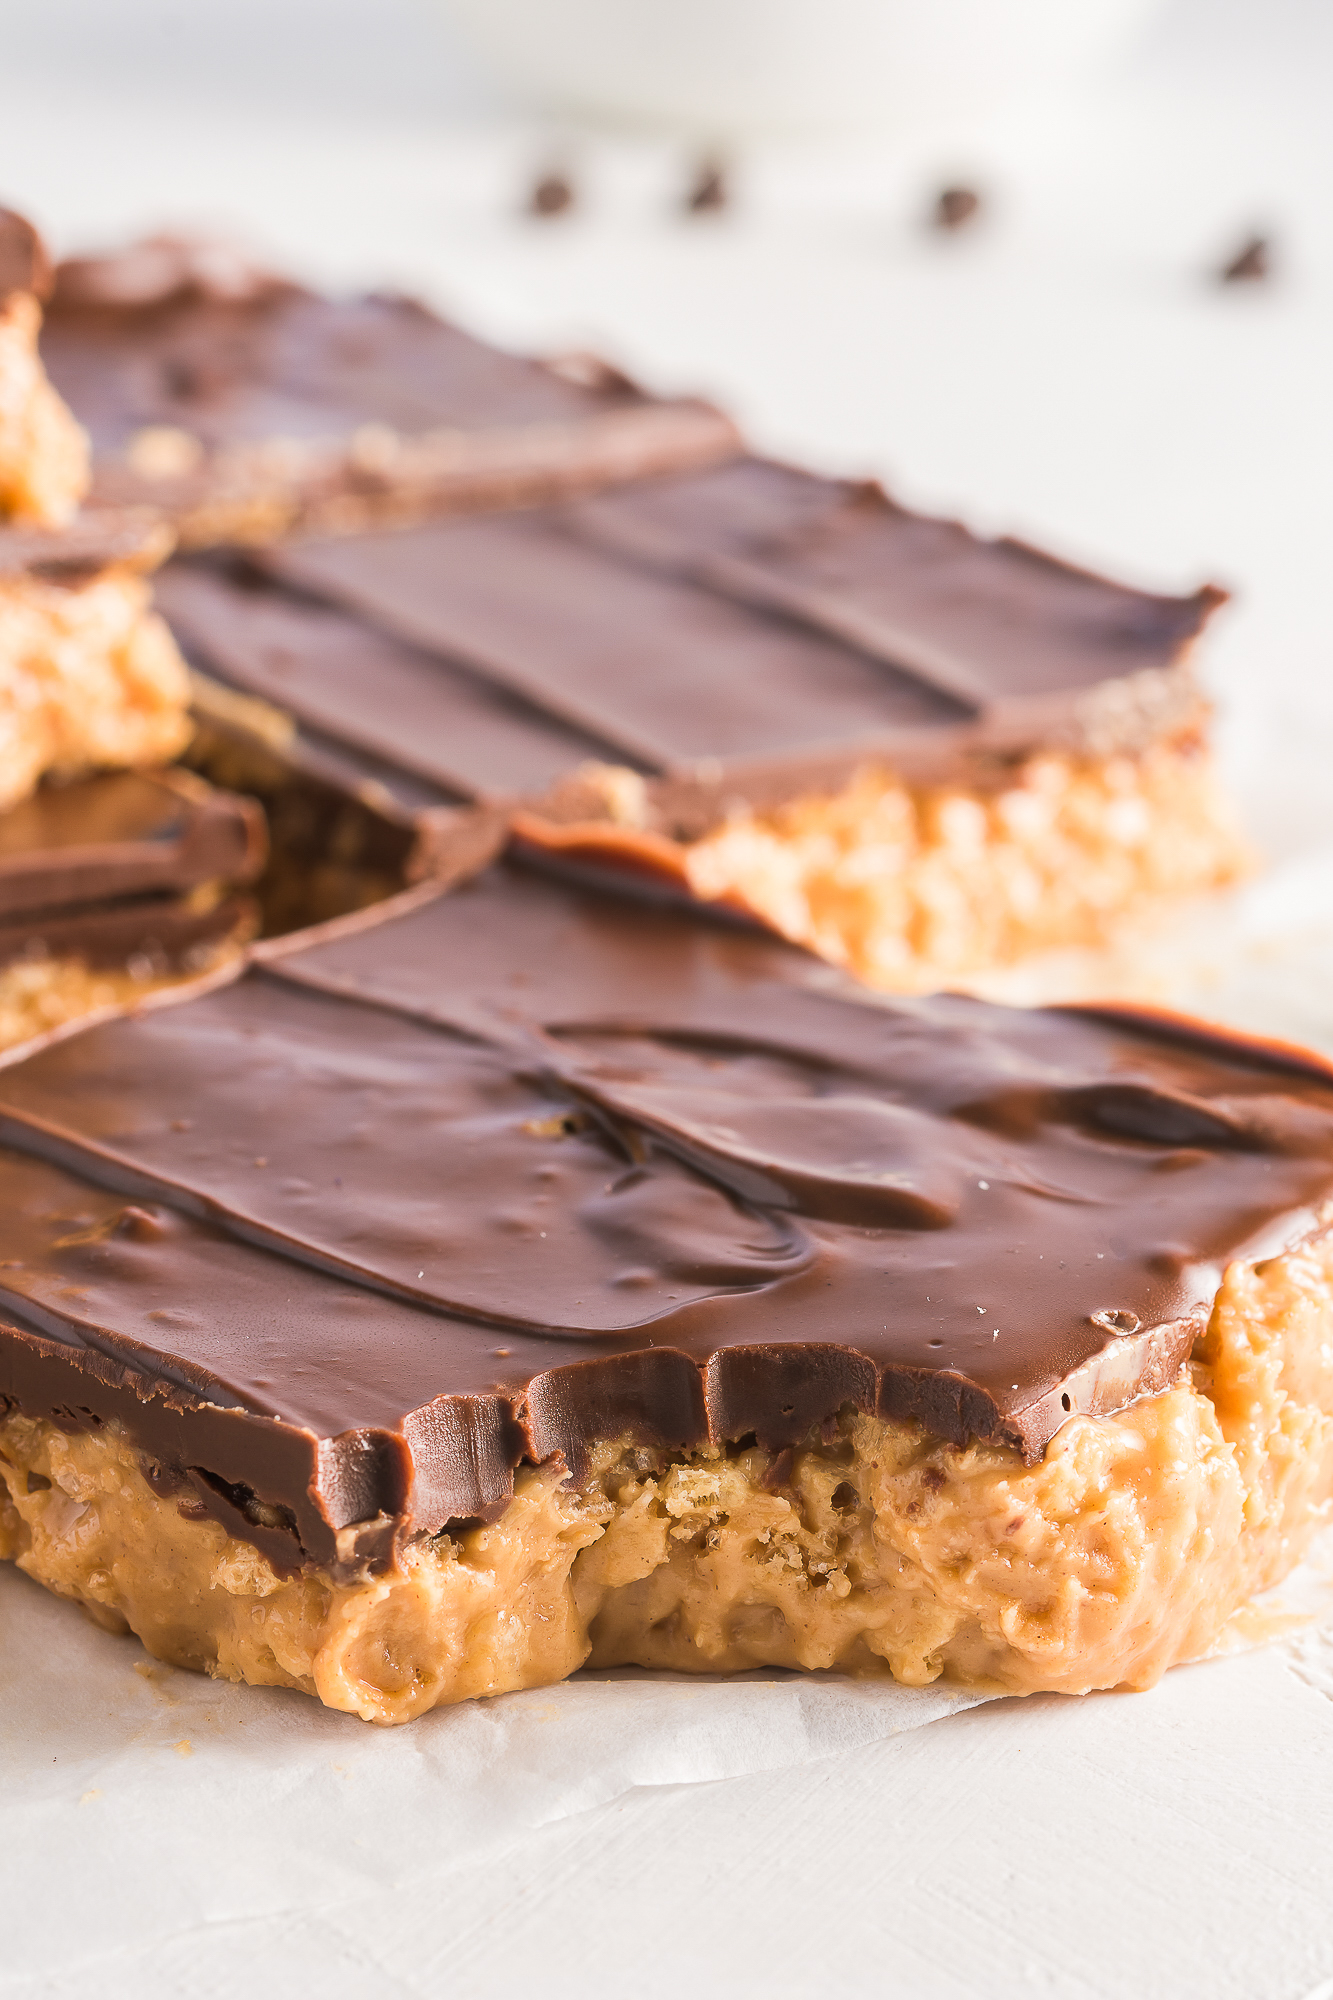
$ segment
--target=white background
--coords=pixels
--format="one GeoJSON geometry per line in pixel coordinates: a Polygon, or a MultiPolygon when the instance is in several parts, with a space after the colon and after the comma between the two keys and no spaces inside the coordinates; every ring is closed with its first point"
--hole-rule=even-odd
{"type": "MultiPolygon", "coordinates": [[[[1208,651],[1232,778],[1272,870],[1214,921],[1175,986],[1216,1013],[1333,1044],[1333,4],[1328,0],[1181,0],[1097,91],[951,139],[767,145],[736,161],[734,208],[704,222],[676,212],[692,158],[668,141],[582,135],[509,112],[423,3],[380,0],[0,0],[0,197],[31,212],[66,250],[181,221],[230,229],[324,282],[407,284],[493,337],[528,346],[595,345],[661,388],[704,388],[734,407],[759,443],[840,470],[881,474],[901,496],[1173,588],[1216,577],[1239,593],[1208,651]],[[920,226],[932,189],[959,174],[987,191],[985,222],[951,240],[920,226]],[[1275,281],[1222,291],[1207,273],[1254,226],[1274,235],[1275,281]],[[583,197],[575,215],[542,225],[520,213],[534,171],[565,160],[583,197]]],[[[164,1669],[145,1682],[132,1643],[105,1639],[13,1574],[0,1578],[0,1810],[6,1880],[0,1992],[63,1992],[404,1994],[857,1995],[1333,2000],[1333,1668],[1318,1636],[1177,1673],[1151,1696],[991,1704],[896,1736],[830,1691],[803,1710],[781,1683],[748,1695],[697,1689],[684,1731],[643,1687],[587,1689],[494,1726],[493,1767],[449,1763],[466,1730],[437,1718],[390,1739],[286,1697],[213,1689],[164,1669]]]]}

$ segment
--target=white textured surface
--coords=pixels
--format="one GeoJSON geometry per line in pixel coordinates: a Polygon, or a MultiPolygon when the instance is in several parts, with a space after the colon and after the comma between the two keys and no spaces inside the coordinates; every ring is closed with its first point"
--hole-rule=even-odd
{"type": "MultiPolygon", "coordinates": [[[[401,0],[0,0],[0,187],[69,247],[166,220],[231,224],[323,278],[415,284],[500,339],[601,345],[660,385],[701,385],[727,398],[765,444],[889,478],[902,494],[1176,587],[1214,573],[1241,592],[1210,652],[1234,777],[1278,872],[1163,948],[1176,985],[1216,1013],[1333,1045],[1333,612],[1327,595],[1333,498],[1333,11],[1324,0],[1179,0],[1140,59],[1096,98],[932,149],[764,151],[739,163],[735,211],[694,225],[671,213],[690,162],[666,146],[528,128],[489,103],[429,10],[401,0]],[[928,238],[918,216],[939,177],[975,174],[992,196],[987,224],[953,241],[928,238]],[[1253,224],[1277,235],[1279,276],[1272,286],[1221,293],[1203,274],[1253,224]],[[586,194],[577,216],[540,226],[516,213],[533,168],[560,152],[586,194]]],[[[837,1994],[1024,2000],[1333,2000],[1333,1644],[1315,1629],[1261,1652],[1178,1672],[1151,1696],[996,1703],[891,1737],[855,1690],[587,1688],[391,1738],[273,1697],[135,1675],[130,1644],[101,1638],[17,1577],[0,1576],[0,1728],[5,1780],[5,1993],[374,1995],[837,1994]],[[544,1728],[577,1745],[592,1716],[585,1791],[553,1773],[544,1728]],[[236,1893],[220,1897],[209,1851],[227,1844],[236,1893]],[[725,1781],[662,1785],[685,1766],[725,1781]],[[476,1761],[490,1730],[506,1748],[476,1761]]]]}

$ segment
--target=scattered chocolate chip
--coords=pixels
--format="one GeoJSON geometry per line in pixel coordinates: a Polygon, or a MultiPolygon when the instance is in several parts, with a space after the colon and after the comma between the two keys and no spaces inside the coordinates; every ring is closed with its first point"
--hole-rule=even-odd
{"type": "Polygon", "coordinates": [[[1236,254],[1222,268],[1219,274],[1222,283],[1263,281],[1271,275],[1271,248],[1269,239],[1256,235],[1246,240],[1236,254]]]}
{"type": "Polygon", "coordinates": [[[545,218],[551,217],[567,212],[575,203],[575,194],[571,182],[565,174],[558,172],[549,172],[538,179],[533,188],[529,200],[529,211],[532,215],[545,218]]]}
{"type": "Polygon", "coordinates": [[[720,161],[706,159],[699,164],[695,178],[687,194],[685,205],[690,214],[716,213],[727,207],[730,197],[725,170],[720,161]]]}
{"type": "Polygon", "coordinates": [[[940,191],[936,201],[933,214],[933,224],[938,229],[950,231],[959,229],[974,218],[982,206],[980,195],[973,189],[962,186],[949,186],[940,191]]]}

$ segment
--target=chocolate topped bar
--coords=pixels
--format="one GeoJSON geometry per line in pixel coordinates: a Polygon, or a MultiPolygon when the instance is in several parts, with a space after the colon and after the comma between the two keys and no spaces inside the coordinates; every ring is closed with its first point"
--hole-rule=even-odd
{"type": "MultiPolygon", "coordinates": [[[[648,778],[643,823],[676,836],[697,836],[739,800],[756,805],[836,782],[876,757],[909,774],[986,785],[1032,749],[1060,747],[1104,757],[1201,725],[1205,708],[1185,656],[1223,593],[1209,587],[1186,599],[1150,595],[1084,572],[1011,541],[984,541],[956,524],[907,513],[877,490],[844,485],[760,460],[744,460],[712,471],[651,480],[566,507],[448,521],[350,539],[285,544],[242,569],[176,562],[163,577],[158,599],[196,662],[295,717],[305,731],[375,755],[385,767],[452,800],[539,795],[589,762],[613,762],[648,778]]],[[[585,805],[577,783],[553,809],[576,816],[585,805]]]]}
{"type": "Polygon", "coordinates": [[[0,1071],[0,1394],[69,1425],[118,1417],[157,1470],[279,1563],[382,1560],[394,1539],[499,1509],[518,1462],[561,1453],[577,1469],[593,1441],[629,1439],[675,1451],[752,1434],[769,1450],[799,1441],[847,1405],[919,1422],[939,1438],[1010,1440],[1035,1459],[1070,1413],[1107,1414],[1171,1382],[1205,1319],[1225,1262],[1298,1241],[1333,1194],[1333,1070],[1312,1056],[1151,1014],[1010,1010],[967,999],[876,1002],[803,953],[686,910],[665,911],[534,877],[510,864],[305,941],[260,946],[249,969],[192,997],[93,1028],[0,1071]]]}
{"type": "Polygon", "coordinates": [[[585,356],[549,364],[514,357],[476,340],[411,299],[380,294],[335,301],[318,295],[216,244],[163,236],[108,256],[70,260],[59,266],[42,340],[46,369],[94,442],[95,496],[114,503],[148,500],[171,514],[185,544],[267,539],[300,525],[345,531],[377,518],[413,516],[459,507],[506,506],[729,456],[739,448],[734,426],[719,411],[692,399],[652,399],[612,368],[585,356]]]}

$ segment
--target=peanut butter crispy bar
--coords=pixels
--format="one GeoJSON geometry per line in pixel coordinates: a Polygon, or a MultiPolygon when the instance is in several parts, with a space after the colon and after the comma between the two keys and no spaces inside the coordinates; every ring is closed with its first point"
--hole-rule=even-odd
{"type": "Polygon", "coordinates": [[[95,499],[114,505],[149,503],[169,513],[185,546],[269,540],[297,528],[339,532],[461,508],[512,506],[728,457],[740,447],[733,424],[700,400],[650,398],[610,366],[583,355],[548,364],[512,356],[471,337],[412,299],[387,295],[326,299],[219,244],[162,236],[105,256],[70,259],[58,267],[41,348],[51,377],[93,439],[95,499]]]}
{"type": "Polygon", "coordinates": [[[1301,1052],[1146,1013],[1006,1009],[964,998],[878,1001],[779,940],[528,874],[511,863],[307,937],[258,947],[243,973],[68,1037],[0,1070],[1,1546],[31,1574],[164,1657],[234,1679],[298,1687],[374,1721],[402,1721],[440,1702],[552,1681],[588,1660],[716,1671],[776,1663],[1027,1690],[1143,1684],[1211,1645],[1233,1609],[1296,1560],[1333,1487],[1333,1069],[1301,1052]]]}
{"type": "Polygon", "coordinates": [[[1129,589],[1010,541],[984,541],[956,524],[907,513],[880,493],[749,458],[708,471],[642,482],[577,504],[266,550],[245,574],[175,565],[162,586],[166,610],[199,663],[319,732],[452,799],[526,799],[519,834],[561,867],[742,910],[876,984],[909,991],[967,979],[1043,948],[1102,943],[1129,915],[1232,878],[1245,858],[1211,764],[1208,710],[1188,657],[1222,592],[1173,599],[1129,589]]]}

